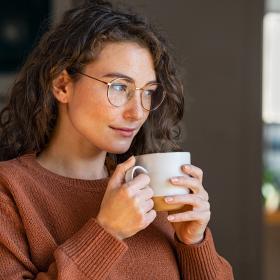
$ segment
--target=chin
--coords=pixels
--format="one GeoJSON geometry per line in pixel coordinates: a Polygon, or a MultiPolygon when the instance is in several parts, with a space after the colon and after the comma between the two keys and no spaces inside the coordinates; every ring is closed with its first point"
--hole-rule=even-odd
{"type": "Polygon", "coordinates": [[[130,145],[126,145],[120,146],[122,145],[118,146],[118,145],[113,146],[111,145],[110,147],[106,147],[106,149],[104,146],[104,150],[108,152],[108,153],[115,154],[122,154],[128,151],[130,147],[130,145]]]}

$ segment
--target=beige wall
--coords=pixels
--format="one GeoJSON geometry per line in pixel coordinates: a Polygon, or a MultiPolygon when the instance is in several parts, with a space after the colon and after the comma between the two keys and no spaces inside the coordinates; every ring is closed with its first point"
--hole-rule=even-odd
{"type": "Polygon", "coordinates": [[[261,137],[262,126],[261,119],[261,52],[263,4],[263,0],[225,0],[204,1],[192,0],[185,1],[177,0],[170,1],[152,0],[134,0],[135,5],[139,3],[140,8],[156,22],[160,23],[173,44],[175,51],[184,71],[184,79],[187,96],[185,120],[183,124],[185,137],[184,148],[192,153],[193,163],[203,168],[205,176],[204,184],[209,192],[212,208],[211,226],[219,252],[231,261],[234,267],[235,278],[239,280],[261,279],[262,220],[261,211],[261,154],[262,150],[261,137]]]}

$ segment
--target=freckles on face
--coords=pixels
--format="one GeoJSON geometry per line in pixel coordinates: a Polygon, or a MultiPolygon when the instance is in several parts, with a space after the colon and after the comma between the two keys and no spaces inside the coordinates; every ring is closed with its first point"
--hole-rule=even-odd
{"type": "MultiPolygon", "coordinates": [[[[148,117],[149,113],[141,107],[140,92],[137,91],[131,100],[121,107],[116,107],[110,104],[107,98],[107,85],[103,83],[87,77],[81,76],[74,86],[73,93],[71,100],[68,104],[68,115],[73,127],[80,137],[80,142],[84,142],[97,148],[112,153],[123,153],[128,150],[134,137],[148,117]]],[[[149,51],[135,43],[107,43],[96,60],[87,66],[82,72],[106,82],[110,82],[114,78],[108,76],[108,74],[117,73],[130,77],[134,80],[136,87],[142,87],[148,83],[156,79],[152,57],[149,51]]]]}
{"type": "Polygon", "coordinates": [[[114,120],[117,114],[107,100],[106,85],[102,84],[95,85],[94,88],[90,85],[85,83],[80,83],[75,89],[75,96],[72,101],[68,108],[69,116],[76,129],[82,133],[91,135],[93,133],[97,133],[102,134],[104,129],[108,123],[114,120]]]}

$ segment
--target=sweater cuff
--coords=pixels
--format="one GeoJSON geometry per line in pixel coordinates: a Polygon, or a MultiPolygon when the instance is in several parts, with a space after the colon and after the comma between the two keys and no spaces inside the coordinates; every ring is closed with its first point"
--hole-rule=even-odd
{"type": "Polygon", "coordinates": [[[86,276],[90,277],[94,276],[97,279],[102,279],[107,275],[110,270],[121,258],[129,247],[122,241],[116,238],[105,230],[94,218],[91,218],[81,229],[59,247],[77,266],[86,276]]]}
{"type": "Polygon", "coordinates": [[[215,247],[211,232],[209,228],[206,228],[204,240],[197,244],[188,245],[183,243],[179,241],[175,234],[174,238],[179,260],[182,270],[183,274],[187,274],[192,277],[186,279],[216,279],[218,274],[219,266],[219,259],[215,247]]]}

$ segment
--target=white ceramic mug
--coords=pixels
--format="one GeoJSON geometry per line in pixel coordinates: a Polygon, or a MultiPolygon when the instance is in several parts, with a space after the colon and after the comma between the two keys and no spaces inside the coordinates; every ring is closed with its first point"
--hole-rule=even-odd
{"type": "Polygon", "coordinates": [[[150,185],[154,192],[153,200],[154,202],[154,209],[157,211],[167,211],[176,210],[181,208],[185,205],[179,204],[169,204],[165,203],[164,199],[166,196],[177,195],[181,195],[189,193],[189,190],[184,187],[175,186],[169,181],[173,177],[185,175],[181,169],[182,165],[191,163],[191,157],[189,152],[169,152],[167,153],[157,153],[147,154],[136,156],[136,165],[127,171],[125,177],[126,182],[130,181],[140,173],[147,173],[150,178],[150,185]]]}

